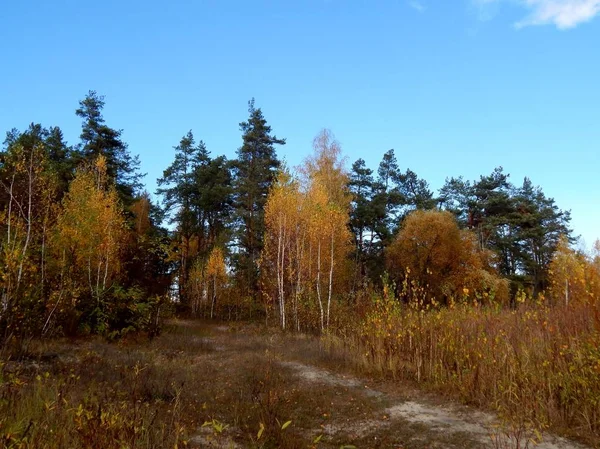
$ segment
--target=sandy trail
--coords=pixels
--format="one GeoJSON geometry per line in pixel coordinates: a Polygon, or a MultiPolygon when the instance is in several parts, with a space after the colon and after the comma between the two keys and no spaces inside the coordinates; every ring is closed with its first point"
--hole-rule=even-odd
{"type": "MultiPolygon", "coordinates": [[[[255,355],[262,358],[265,347],[277,354],[277,363],[284,369],[291,371],[302,387],[308,391],[316,385],[333,389],[337,395],[350,401],[358,395],[371,402],[375,411],[370,417],[358,416],[334,419],[317,429],[307,429],[305,433],[308,442],[321,435],[339,441],[345,441],[358,447],[431,448],[474,448],[497,449],[529,448],[550,449],[586,449],[584,446],[550,434],[544,434],[541,442],[527,442],[528,438],[523,434],[520,441],[516,441],[514,432],[502,431],[496,416],[469,407],[446,401],[434,404],[423,395],[404,399],[393,398],[381,391],[368,387],[365,380],[349,375],[345,375],[318,367],[310,360],[292,360],[280,346],[281,342],[265,336],[264,346],[255,355]]],[[[206,341],[214,346],[221,356],[226,357],[228,352],[249,350],[248,335],[237,335],[232,339],[232,332],[225,326],[213,328],[212,336],[206,341]]],[[[208,446],[213,447],[225,447],[232,442],[227,440],[225,446],[208,446]]]]}
{"type": "MultiPolygon", "coordinates": [[[[399,426],[407,423],[420,425],[427,429],[427,433],[454,434],[458,439],[463,438],[465,445],[472,446],[510,448],[519,446],[513,436],[499,430],[499,423],[494,415],[455,404],[440,406],[408,399],[382,409],[382,420],[360,420],[347,423],[333,423],[325,427],[325,433],[331,435],[344,432],[361,437],[372,434],[376,437],[378,433],[384,432],[394,426],[399,426]]],[[[367,387],[357,378],[341,375],[313,366],[294,361],[280,361],[282,365],[293,369],[306,383],[319,382],[335,387],[341,386],[355,389],[362,394],[375,398],[384,398],[384,393],[367,387]]],[[[536,443],[530,442],[529,446],[541,449],[582,449],[584,446],[550,434],[545,434],[542,441],[536,443]]]]}

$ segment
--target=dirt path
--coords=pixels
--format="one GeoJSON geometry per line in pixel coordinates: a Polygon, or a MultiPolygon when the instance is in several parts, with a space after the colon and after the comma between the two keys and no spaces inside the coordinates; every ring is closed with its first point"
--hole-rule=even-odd
{"type": "MultiPolygon", "coordinates": [[[[455,404],[435,405],[413,400],[405,400],[384,408],[379,413],[383,419],[360,420],[328,424],[325,428],[325,434],[332,435],[343,433],[361,438],[371,435],[375,440],[379,434],[392,432],[397,427],[416,425],[424,430],[425,436],[415,437],[419,439],[429,439],[434,446],[436,442],[444,443],[443,447],[456,442],[458,447],[518,447],[513,432],[508,435],[498,429],[499,424],[493,415],[455,404]]],[[[369,388],[354,377],[342,376],[317,367],[300,363],[296,361],[281,361],[281,365],[292,368],[307,384],[315,382],[323,383],[334,388],[341,386],[351,388],[368,397],[381,399],[385,396],[382,392],[369,388]]],[[[569,449],[582,448],[584,447],[553,435],[544,435],[543,440],[534,446],[540,449],[569,449]]]]}
{"type": "MultiPolygon", "coordinates": [[[[303,443],[293,447],[315,447],[398,448],[413,449],[436,448],[495,448],[500,449],[534,447],[542,449],[580,449],[584,446],[550,435],[543,435],[543,441],[536,445],[527,442],[527,436],[516,431],[502,432],[494,415],[449,402],[432,401],[427,395],[412,390],[408,392],[400,390],[390,382],[381,384],[376,388],[369,386],[371,381],[344,374],[336,369],[323,369],[317,339],[287,337],[279,335],[267,336],[242,328],[235,330],[223,326],[210,328],[210,336],[204,338],[204,342],[215,350],[208,356],[216,360],[228,360],[234,364],[237,357],[255,357],[259,366],[270,363],[283,379],[284,391],[290,392],[286,400],[288,405],[283,412],[292,422],[290,426],[296,440],[303,439],[303,443]]],[[[210,425],[202,429],[193,440],[204,447],[246,447],[239,440],[240,431],[232,426],[217,442],[209,437],[214,433],[210,425]]],[[[261,447],[258,440],[247,447],[261,447]]]]}

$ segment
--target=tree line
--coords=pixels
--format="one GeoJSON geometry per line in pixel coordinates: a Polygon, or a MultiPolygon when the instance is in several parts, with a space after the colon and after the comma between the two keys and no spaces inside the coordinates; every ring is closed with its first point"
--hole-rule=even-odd
{"type": "Polygon", "coordinates": [[[353,306],[372,289],[393,288],[398,299],[440,307],[457,301],[496,302],[510,306],[523,291],[535,298],[545,294],[573,297],[573,291],[590,288],[570,286],[571,273],[578,271],[583,280],[590,258],[569,248],[573,240],[569,212],[562,210],[527,178],[515,186],[501,167],[473,181],[449,177],[437,194],[412,169],[401,169],[393,149],[386,152],[375,171],[360,158],[347,169],[340,145],[327,129],[315,136],[312,153],[299,167],[289,168],[278,158],[276,149],[287,141],[276,136],[253,99],[249,103],[247,119],[239,124],[242,141],[234,159],[212,154],[190,129],[175,147],[173,160],[158,180],[158,204],[144,191],[138,158],[131,154],[120,130],[107,125],[103,116],[104,97],[91,90],[75,109],[83,124],[78,144],[68,145],[60,128],[31,124],[25,131],[8,131],[0,157],[0,214],[2,256],[0,326],[2,341],[38,335],[94,332],[116,337],[140,328],[154,333],[161,314],[172,308],[191,315],[225,319],[252,318],[276,319],[283,328],[322,331],[348,315],[335,312],[341,307],[353,306]]]}
{"type": "Polygon", "coordinates": [[[33,122],[25,131],[14,130],[8,131],[0,157],[0,211],[2,272],[0,290],[0,341],[5,343],[17,339],[54,334],[99,333],[115,337],[131,329],[151,328],[171,282],[173,265],[169,258],[170,240],[168,233],[161,225],[161,213],[142,189],[139,160],[131,155],[120,130],[109,127],[103,117],[104,98],[91,90],[75,111],[82,122],[80,141],[75,145],[68,145],[59,126],[47,128],[33,122]]]}

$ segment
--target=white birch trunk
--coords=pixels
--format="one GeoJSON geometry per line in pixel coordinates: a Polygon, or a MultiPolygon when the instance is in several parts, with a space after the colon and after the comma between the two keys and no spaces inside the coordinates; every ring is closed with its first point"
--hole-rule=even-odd
{"type": "Polygon", "coordinates": [[[330,311],[332,295],[333,270],[334,268],[334,232],[332,228],[331,233],[331,240],[330,263],[329,282],[328,291],[327,314],[327,328],[329,328],[330,318],[330,311]]]}
{"type": "Polygon", "coordinates": [[[317,269],[317,277],[316,282],[317,296],[320,310],[320,314],[321,330],[324,331],[324,311],[322,299],[321,294],[320,281],[321,281],[320,277],[321,273],[321,243],[320,238],[318,242],[317,269]]]}

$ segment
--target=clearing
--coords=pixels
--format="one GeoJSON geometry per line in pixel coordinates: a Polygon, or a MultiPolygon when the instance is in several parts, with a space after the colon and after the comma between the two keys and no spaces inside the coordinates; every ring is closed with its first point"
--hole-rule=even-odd
{"type": "MultiPolygon", "coordinates": [[[[286,334],[250,324],[217,325],[205,322],[173,320],[160,336],[151,341],[130,337],[112,345],[98,338],[33,342],[20,357],[0,362],[0,437],[0,447],[44,448],[79,447],[98,449],[127,447],[146,448],[180,447],[203,448],[393,448],[414,449],[437,448],[478,448],[501,449],[534,447],[525,432],[516,429],[502,430],[493,414],[462,405],[420,390],[406,382],[373,379],[352,373],[350,360],[324,350],[318,337],[286,334]]],[[[538,447],[542,449],[576,449],[584,446],[550,435],[545,435],[538,447]]]]}
{"type": "MultiPolygon", "coordinates": [[[[204,342],[215,351],[205,357],[205,363],[216,364],[216,371],[226,371],[230,382],[235,382],[234,378],[248,375],[242,368],[250,358],[270,373],[268,378],[279,377],[277,384],[285,384],[283,404],[277,404],[277,423],[292,422],[286,430],[301,447],[414,448],[515,448],[534,447],[534,443],[528,441],[531,436],[514,429],[502,430],[494,415],[438,398],[397,382],[360,378],[350,374],[343,360],[337,360],[321,348],[318,339],[313,337],[278,334],[265,335],[257,328],[246,326],[208,326],[204,342]]],[[[251,438],[249,446],[259,446],[252,429],[243,429],[232,424],[220,433],[211,426],[205,426],[189,442],[211,447],[244,447],[244,430],[251,438]]],[[[535,446],[541,449],[574,449],[585,447],[556,436],[545,435],[535,446]]],[[[218,417],[220,422],[227,423],[228,413],[224,413],[218,417]]],[[[258,385],[265,385],[258,378],[258,385]]],[[[279,442],[284,446],[286,439],[279,442]]]]}

